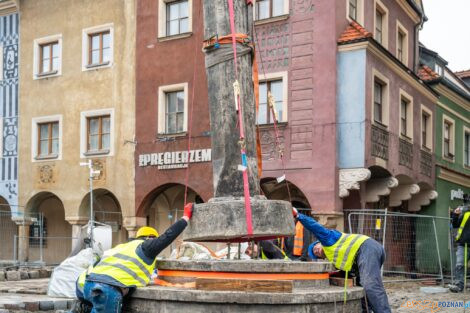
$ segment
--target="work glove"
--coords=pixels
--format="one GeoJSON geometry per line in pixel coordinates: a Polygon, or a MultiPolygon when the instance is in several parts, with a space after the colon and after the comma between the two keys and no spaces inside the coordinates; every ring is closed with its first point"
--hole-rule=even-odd
{"type": "Polygon", "coordinates": [[[292,211],[294,218],[297,218],[298,214],[298,210],[294,207],[293,206],[292,211]]]}
{"type": "Polygon", "coordinates": [[[191,219],[193,211],[194,204],[192,203],[187,203],[184,207],[184,212],[183,216],[187,217],[189,221],[191,219]]]}

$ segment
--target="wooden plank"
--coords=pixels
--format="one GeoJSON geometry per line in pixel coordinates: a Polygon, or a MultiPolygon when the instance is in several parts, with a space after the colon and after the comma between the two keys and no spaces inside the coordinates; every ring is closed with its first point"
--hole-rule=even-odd
{"type": "Polygon", "coordinates": [[[293,287],[293,281],[289,280],[253,280],[231,279],[222,279],[200,278],[196,278],[196,289],[201,290],[235,291],[258,292],[285,293],[292,293],[293,287]]]}
{"type": "MultiPolygon", "coordinates": [[[[330,277],[330,285],[344,287],[345,283],[345,278],[341,277],[330,277]]],[[[353,287],[355,284],[355,278],[348,278],[347,287],[353,287]]]]}

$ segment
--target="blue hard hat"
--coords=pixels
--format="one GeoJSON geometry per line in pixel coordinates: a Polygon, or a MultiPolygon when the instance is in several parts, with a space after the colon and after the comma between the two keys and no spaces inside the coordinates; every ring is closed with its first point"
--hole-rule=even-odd
{"type": "Polygon", "coordinates": [[[314,255],[313,250],[314,246],[319,243],[321,242],[317,240],[318,241],[316,241],[312,243],[308,246],[308,255],[310,258],[310,259],[314,260],[318,259],[317,256],[314,255]]]}

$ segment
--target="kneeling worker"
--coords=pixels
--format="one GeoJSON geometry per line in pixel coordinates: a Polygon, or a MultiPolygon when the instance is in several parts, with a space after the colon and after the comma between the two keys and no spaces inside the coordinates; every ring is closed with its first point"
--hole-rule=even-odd
{"type": "Polygon", "coordinates": [[[102,258],[100,262],[89,271],[84,286],[84,298],[92,304],[93,308],[92,312],[101,313],[120,313],[122,308],[122,299],[137,287],[144,287],[150,282],[152,273],[154,272],[157,255],[169,245],[183,232],[192,216],[193,204],[189,202],[184,208],[184,215],[180,220],[172,225],[163,235],[159,236],[155,229],[148,227],[142,227],[138,232],[135,240],[117,246],[111,250],[111,254],[102,258]]]}
{"type": "MultiPolygon", "coordinates": [[[[365,235],[342,233],[336,230],[328,229],[321,225],[314,219],[300,213],[293,207],[293,214],[302,224],[306,228],[314,234],[319,241],[313,248],[314,255],[319,258],[327,258],[337,269],[345,271],[347,273],[356,265],[358,269],[359,283],[365,290],[369,312],[382,313],[390,313],[391,311],[381,277],[381,267],[385,260],[385,253],[381,244],[365,235]]],[[[363,303],[363,313],[367,311],[363,303]]]]}

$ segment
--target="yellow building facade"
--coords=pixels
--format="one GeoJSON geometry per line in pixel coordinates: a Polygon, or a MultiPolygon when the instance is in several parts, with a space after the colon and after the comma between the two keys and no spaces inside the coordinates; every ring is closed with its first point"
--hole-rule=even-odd
{"type": "MultiPolygon", "coordinates": [[[[22,0],[20,4],[20,90],[19,94],[21,123],[19,129],[19,203],[25,216],[34,216],[38,214],[43,217],[43,236],[48,238],[45,255],[61,258],[53,252],[61,253],[70,252],[73,240],[90,217],[90,204],[89,169],[79,164],[91,160],[94,170],[98,171],[93,182],[93,203],[95,220],[111,225],[113,229],[113,244],[124,241],[135,231],[137,221],[135,217],[134,153],[135,115],[135,80],[136,0],[130,0],[50,0],[46,1],[22,0]]],[[[19,227],[19,235],[26,237],[33,235],[34,219],[29,222],[27,218],[19,227]]],[[[28,260],[28,241],[20,238],[19,247],[20,260],[28,260]]]]}

